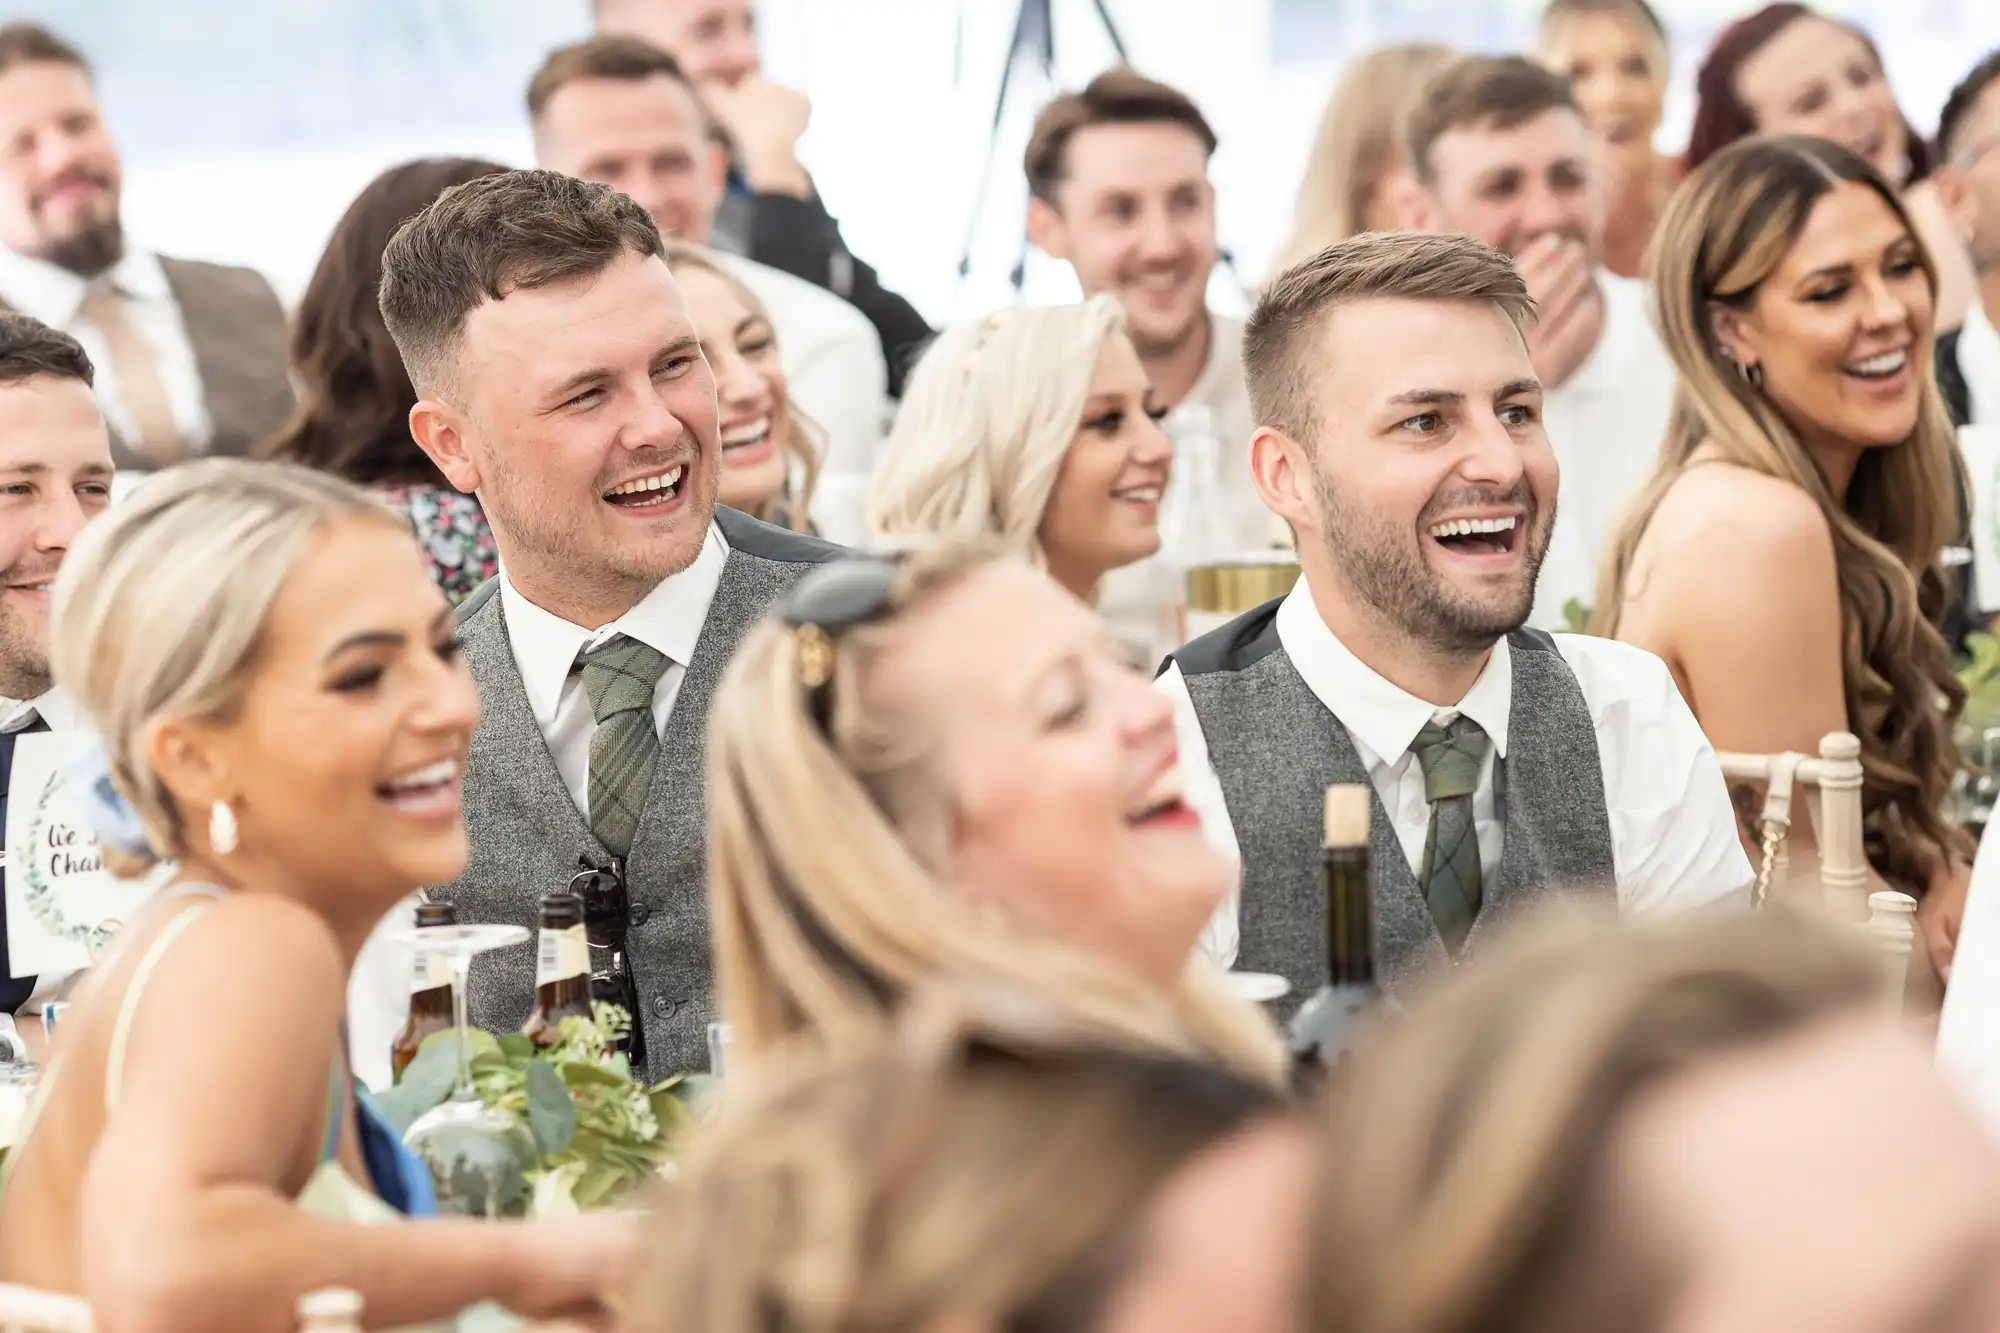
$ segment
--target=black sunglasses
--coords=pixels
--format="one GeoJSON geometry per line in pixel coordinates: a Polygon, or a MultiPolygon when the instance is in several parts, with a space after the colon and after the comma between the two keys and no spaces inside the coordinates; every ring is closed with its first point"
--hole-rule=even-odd
{"type": "Polygon", "coordinates": [[[800,579],[780,601],[775,611],[778,619],[798,632],[798,677],[807,694],[808,708],[823,735],[830,735],[834,661],[833,638],[854,626],[878,620],[892,609],[894,587],[901,567],[897,560],[874,556],[856,556],[820,565],[800,579]]]}

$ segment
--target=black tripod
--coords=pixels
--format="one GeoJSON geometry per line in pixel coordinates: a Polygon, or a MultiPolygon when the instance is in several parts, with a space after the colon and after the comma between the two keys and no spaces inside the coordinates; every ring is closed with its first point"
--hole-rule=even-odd
{"type": "MultiPolygon", "coordinates": [[[[1029,61],[1039,69],[1044,85],[1052,85],[1055,77],[1055,39],[1052,0],[1021,0],[994,104],[984,165],[970,216],[958,271],[961,282],[970,277],[971,260],[990,184],[999,138],[1016,72],[1029,61]]],[[[1127,48],[1104,0],[1089,0],[1089,5],[1120,63],[1130,64],[1127,48]]],[[[1026,261],[1029,245],[1024,225],[1016,261],[1009,276],[1017,296],[1024,286],[1026,261]]]]}

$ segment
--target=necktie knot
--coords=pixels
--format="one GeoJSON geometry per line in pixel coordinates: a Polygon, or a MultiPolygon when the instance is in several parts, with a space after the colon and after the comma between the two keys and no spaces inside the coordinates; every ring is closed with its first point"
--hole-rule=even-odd
{"type": "Polygon", "coordinates": [[[1480,769],[1491,740],[1477,723],[1462,715],[1441,726],[1437,721],[1428,722],[1419,733],[1412,747],[1424,775],[1427,801],[1434,803],[1445,798],[1473,795],[1477,787],[1480,769]]]}
{"type": "Polygon", "coordinates": [[[619,634],[584,655],[581,662],[581,673],[594,720],[599,725],[619,714],[638,711],[650,711],[655,690],[670,663],[665,655],[638,640],[619,634]]]}

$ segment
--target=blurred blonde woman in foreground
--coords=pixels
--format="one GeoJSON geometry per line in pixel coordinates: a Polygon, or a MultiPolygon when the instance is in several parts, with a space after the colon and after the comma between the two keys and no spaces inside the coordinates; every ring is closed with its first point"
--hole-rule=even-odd
{"type": "MultiPolygon", "coordinates": [[[[1115,298],[1101,294],[1077,305],[1008,308],[942,333],[916,365],[871,483],[867,511],[871,540],[896,546],[931,539],[992,539],[1050,576],[1079,600],[1100,607],[1117,632],[1148,656],[1160,647],[1162,606],[1174,601],[1175,579],[1150,565],[1132,568],[1161,550],[1160,507],[1172,475],[1173,447],[1159,427],[1167,412],[1148,381],[1115,298]],[[1123,571],[1114,588],[1105,582],[1114,571],[1123,571]]],[[[1224,496],[1201,496],[1196,503],[1225,504],[1224,496]]]]}
{"type": "Polygon", "coordinates": [[[1307,1208],[1318,1150],[1305,1122],[1268,1086],[1209,1064],[1082,1039],[1017,1004],[986,1007],[1004,1022],[959,1019],[926,997],[900,1032],[848,1051],[793,1062],[738,1092],[663,1196],[631,1333],[999,1333],[1291,1333],[1298,1328],[1307,1208]]]}
{"type": "Polygon", "coordinates": [[[717,692],[710,721],[710,908],[719,1000],[739,1055],[752,1059],[797,1035],[834,1045],[879,1027],[917,985],[939,978],[1025,987],[1122,1038],[1211,1055],[1273,1080],[1280,1070],[1276,1037],[1260,1013],[1229,995],[1196,950],[1205,925],[1232,887],[1233,865],[1209,847],[1181,792],[1170,706],[1118,653],[1087,607],[1019,560],[961,544],[893,562],[870,558],[837,562],[806,576],[744,643],[717,692]]]}
{"type": "Polygon", "coordinates": [[[1345,69],[1323,112],[1297,194],[1292,232],[1271,272],[1282,273],[1328,247],[1365,231],[1387,231],[1401,229],[1400,194],[1413,183],[1404,144],[1404,118],[1432,76],[1457,57],[1450,47],[1429,42],[1388,45],[1360,56],[1345,69]]]}
{"type": "Polygon", "coordinates": [[[2000,1155],[1934,1068],[1927,1048],[1891,1009],[1883,961],[1821,924],[1775,909],[1743,917],[1690,916],[1647,925],[1548,920],[1448,979],[1360,1050],[1328,1144],[1331,1180],[1311,1250],[1315,1328],[1355,1333],[1730,1333],[1785,1329],[1854,1333],[1991,1329],[2000,1325],[2000,1155]]]}
{"type": "Polygon", "coordinates": [[[373,1327],[440,1319],[487,1299],[532,1316],[602,1313],[596,1298],[630,1251],[628,1227],[602,1218],[519,1226],[446,1219],[399,1225],[433,1210],[429,1175],[355,1096],[341,1031],[346,979],[356,952],[384,912],[423,885],[449,881],[467,860],[457,783],[480,705],[455,643],[451,614],[401,516],[339,479],[290,464],[211,460],[174,468],[86,530],[70,552],[54,590],[53,667],[105,740],[108,772],[85,788],[109,852],[130,870],[173,861],[174,878],[127,927],[80,992],[7,1164],[0,1210],[0,1280],[87,1297],[105,1333],[289,1332],[299,1296],[332,1285],[357,1290],[373,1327]]]}

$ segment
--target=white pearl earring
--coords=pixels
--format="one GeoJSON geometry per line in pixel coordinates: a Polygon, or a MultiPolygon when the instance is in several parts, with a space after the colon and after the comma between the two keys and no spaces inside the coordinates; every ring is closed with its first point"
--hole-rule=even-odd
{"type": "Polygon", "coordinates": [[[212,804],[208,832],[212,851],[217,855],[226,856],[236,851],[239,836],[238,823],[232,808],[226,801],[218,800],[212,804]]]}

